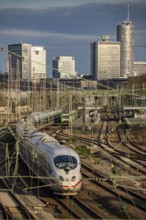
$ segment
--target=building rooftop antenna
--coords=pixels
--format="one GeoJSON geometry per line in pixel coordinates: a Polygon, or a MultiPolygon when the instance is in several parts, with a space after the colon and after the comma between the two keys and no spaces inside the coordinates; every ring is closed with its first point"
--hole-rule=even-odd
{"type": "Polygon", "coordinates": [[[127,15],[127,21],[129,21],[129,15],[130,5],[128,3],[127,15]]]}

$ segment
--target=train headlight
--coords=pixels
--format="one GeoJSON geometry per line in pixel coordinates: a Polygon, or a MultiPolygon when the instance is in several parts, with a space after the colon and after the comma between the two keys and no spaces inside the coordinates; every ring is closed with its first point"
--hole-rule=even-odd
{"type": "Polygon", "coordinates": [[[64,181],[64,178],[61,176],[59,176],[59,179],[62,181],[64,181]]]}
{"type": "Polygon", "coordinates": [[[72,177],[71,181],[75,181],[76,177],[77,176],[72,176],[72,177]]]}

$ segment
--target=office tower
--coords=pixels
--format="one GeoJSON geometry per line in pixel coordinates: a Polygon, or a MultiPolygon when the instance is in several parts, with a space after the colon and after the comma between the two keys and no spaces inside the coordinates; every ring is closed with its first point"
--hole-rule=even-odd
{"type": "Polygon", "coordinates": [[[70,56],[57,56],[59,57],[55,57],[52,62],[53,66],[53,78],[74,78],[76,77],[75,66],[75,61],[74,57],[70,56]]]}
{"type": "Polygon", "coordinates": [[[30,79],[31,65],[31,44],[10,44],[12,45],[8,45],[8,55],[12,56],[11,57],[11,68],[13,76],[15,77],[17,70],[18,72],[18,67],[17,63],[18,63],[17,61],[19,61],[19,68],[20,74],[20,78],[21,80],[25,80],[29,77],[30,79]]]}
{"type": "Polygon", "coordinates": [[[27,80],[32,81],[35,77],[35,79],[46,78],[46,51],[43,47],[33,46],[30,44],[10,44],[12,45],[8,45],[8,54],[11,58],[11,68],[14,79],[16,75],[16,73],[18,70],[18,62],[16,61],[19,61],[20,81],[25,81],[27,80]]]}
{"type": "Polygon", "coordinates": [[[121,43],[121,70],[120,74],[122,78],[123,77],[133,76],[133,72],[134,58],[134,26],[130,20],[129,19],[129,4],[128,6],[128,13],[127,20],[122,22],[121,24],[117,25],[117,41],[120,41],[121,43]]]}
{"type": "Polygon", "coordinates": [[[32,72],[31,77],[33,79],[37,79],[46,78],[46,49],[45,51],[44,47],[36,46],[32,46],[31,51],[31,74],[32,72]]]}
{"type": "Polygon", "coordinates": [[[92,42],[91,41],[90,48],[90,66],[91,74],[93,79],[101,80],[104,79],[119,78],[120,76],[120,42],[118,42],[110,41],[110,37],[109,35],[105,35],[102,37],[102,41],[92,42]]]}
{"type": "Polygon", "coordinates": [[[142,61],[135,61],[134,64],[134,76],[139,76],[145,74],[146,74],[146,62],[142,61]]]}

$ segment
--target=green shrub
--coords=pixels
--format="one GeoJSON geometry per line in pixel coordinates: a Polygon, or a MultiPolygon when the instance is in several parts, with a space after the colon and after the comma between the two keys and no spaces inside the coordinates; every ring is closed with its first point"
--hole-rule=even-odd
{"type": "Polygon", "coordinates": [[[80,145],[76,147],[77,152],[81,154],[82,155],[87,157],[88,155],[89,154],[87,149],[85,145],[80,145]]]}
{"type": "Polygon", "coordinates": [[[72,142],[76,142],[77,140],[77,138],[75,137],[71,137],[70,140],[72,142]]]}

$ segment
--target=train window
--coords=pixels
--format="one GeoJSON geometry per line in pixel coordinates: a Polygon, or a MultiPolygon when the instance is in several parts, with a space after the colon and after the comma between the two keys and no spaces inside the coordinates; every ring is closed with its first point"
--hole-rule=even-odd
{"type": "Polygon", "coordinates": [[[54,158],[54,162],[57,168],[62,169],[64,169],[66,166],[70,168],[71,169],[75,169],[77,166],[77,159],[75,157],[67,155],[61,155],[59,156],[58,156],[54,158]]]}

